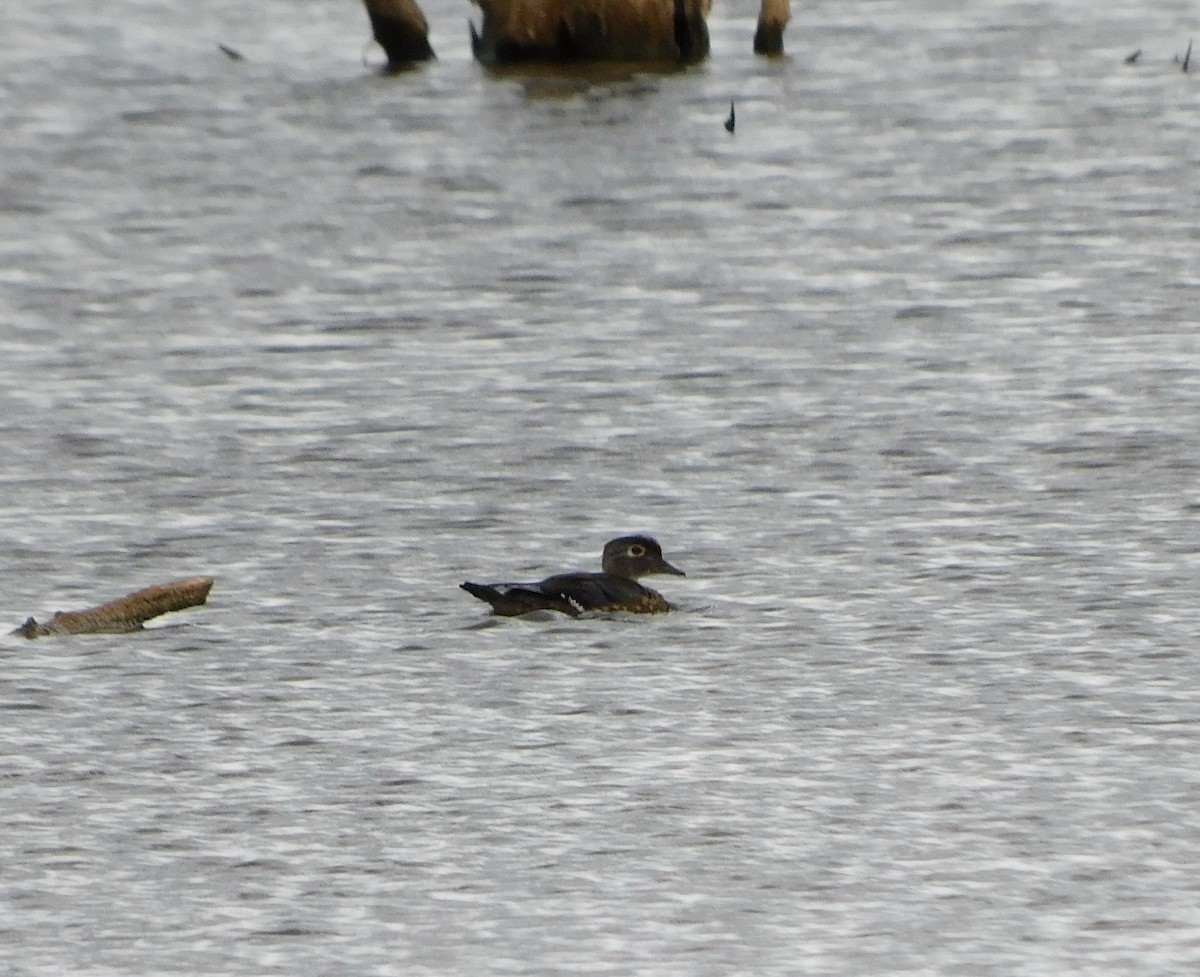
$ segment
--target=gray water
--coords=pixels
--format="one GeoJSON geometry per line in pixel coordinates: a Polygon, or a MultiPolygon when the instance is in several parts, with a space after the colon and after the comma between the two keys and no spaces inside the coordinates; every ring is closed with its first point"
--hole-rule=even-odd
{"type": "Polygon", "coordinates": [[[0,973],[340,975],[1184,975],[1200,966],[1200,681],[1196,664],[1200,426],[1199,83],[1173,62],[1200,27],[1190,3],[889,1],[797,3],[783,62],[752,57],[753,5],[717,4],[709,63],[670,75],[490,75],[471,61],[460,0],[427,4],[437,63],[386,79],[356,3],[51,3],[5,7],[0,35],[0,607],[11,626],[181,576],[216,575],[210,605],[164,618],[144,634],[0,644],[0,973]],[[605,539],[633,529],[653,532],[688,578],[658,578],[676,613],[652,617],[494,619],[457,584],[595,567],[605,539]],[[737,133],[721,127],[735,98],[737,133]]]}

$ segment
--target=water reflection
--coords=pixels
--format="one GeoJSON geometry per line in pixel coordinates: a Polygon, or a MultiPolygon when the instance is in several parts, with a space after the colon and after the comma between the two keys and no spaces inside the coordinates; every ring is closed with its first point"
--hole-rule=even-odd
{"type": "Polygon", "coordinates": [[[357,63],[362,12],[312,10],[285,32],[232,7],[210,32],[247,56],[234,65],[174,9],[54,11],[64,32],[19,13],[3,40],[6,149],[0,180],[3,328],[5,600],[11,622],[195,572],[219,577],[212,603],[184,622],[137,637],[7,646],[4,832],[17,856],[7,875],[8,938],[29,974],[66,969],[385,972],[842,973],[1037,971],[1185,972],[1193,954],[1194,721],[1196,386],[1190,252],[1190,83],[1147,29],[1183,6],[1076,15],[1071,5],[990,4],[954,11],[892,3],[798,11],[786,62],[751,57],[752,11],[716,11],[711,60],[689,71],[587,79],[488,73],[470,61],[461,10],[429,5],[439,62],[386,79],[357,63]],[[493,620],[456,586],[481,568],[589,566],[603,540],[630,530],[652,530],[690,572],[671,589],[682,611],[648,620],[493,620]],[[736,136],[721,127],[735,98],[736,136]]]}

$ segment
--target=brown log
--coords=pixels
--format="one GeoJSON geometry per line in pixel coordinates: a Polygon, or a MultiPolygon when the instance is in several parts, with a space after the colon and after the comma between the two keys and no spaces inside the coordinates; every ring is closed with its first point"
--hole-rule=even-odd
{"type": "Polygon", "coordinates": [[[144,622],[160,615],[205,603],[214,581],[213,577],[201,576],[142,589],[112,602],[79,611],[56,612],[47,624],[38,624],[32,617],[11,633],[31,639],[40,637],[79,634],[124,633],[141,630],[144,622]]]}
{"type": "Polygon", "coordinates": [[[783,35],[786,26],[790,19],[790,0],[762,0],[759,18],[754,41],[754,52],[763,55],[780,55],[784,54],[783,35]]]}
{"type": "Polygon", "coordinates": [[[364,0],[376,42],[383,48],[388,58],[388,71],[401,70],[417,62],[434,59],[435,55],[428,41],[428,23],[416,0],[364,0]]]}
{"type": "Polygon", "coordinates": [[[709,37],[705,19],[712,0],[473,0],[483,11],[482,28],[477,32],[472,24],[472,48],[477,59],[490,65],[532,61],[562,62],[601,61],[637,63],[691,63],[705,58],[709,51],[709,37]]]}

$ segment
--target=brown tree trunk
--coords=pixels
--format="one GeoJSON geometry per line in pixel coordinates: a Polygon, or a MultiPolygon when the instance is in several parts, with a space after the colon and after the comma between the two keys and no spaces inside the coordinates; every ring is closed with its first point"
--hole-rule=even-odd
{"type": "Polygon", "coordinates": [[[784,54],[783,36],[784,30],[790,18],[790,0],[762,0],[759,19],[754,40],[754,53],[766,55],[780,55],[784,54]]]}
{"type": "Polygon", "coordinates": [[[428,41],[428,23],[416,0],[364,0],[376,42],[384,49],[388,58],[388,71],[400,70],[416,62],[434,59],[435,55],[428,41]]]}
{"type": "Polygon", "coordinates": [[[700,61],[709,53],[709,37],[705,19],[710,7],[710,0],[474,0],[484,13],[481,29],[471,28],[473,53],[479,61],[489,64],[506,64],[526,61],[567,62],[605,61],[610,62],[677,64],[700,61]]]}

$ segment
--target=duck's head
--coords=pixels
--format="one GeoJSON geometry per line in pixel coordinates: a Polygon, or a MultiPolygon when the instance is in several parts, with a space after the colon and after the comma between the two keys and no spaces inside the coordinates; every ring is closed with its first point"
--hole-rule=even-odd
{"type": "Polygon", "coordinates": [[[632,579],[654,574],[686,575],[683,571],[673,566],[664,559],[660,546],[653,538],[644,535],[623,536],[605,544],[602,559],[602,568],[605,573],[632,579]]]}

